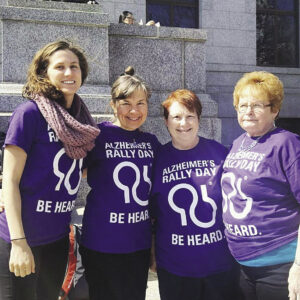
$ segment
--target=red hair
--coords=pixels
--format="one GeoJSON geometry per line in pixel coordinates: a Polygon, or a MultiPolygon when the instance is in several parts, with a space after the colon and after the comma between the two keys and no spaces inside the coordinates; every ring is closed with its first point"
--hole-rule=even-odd
{"type": "Polygon", "coordinates": [[[166,119],[168,119],[170,106],[175,102],[177,102],[183,105],[191,112],[196,112],[198,119],[200,118],[202,111],[202,107],[201,103],[199,99],[195,93],[189,90],[185,89],[179,89],[177,90],[172,92],[168,97],[162,104],[164,117],[166,119]]]}

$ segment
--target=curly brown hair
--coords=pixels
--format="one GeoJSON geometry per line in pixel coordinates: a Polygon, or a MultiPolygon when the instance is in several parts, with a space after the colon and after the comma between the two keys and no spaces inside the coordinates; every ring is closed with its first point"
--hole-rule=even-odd
{"type": "Polygon", "coordinates": [[[46,45],[36,53],[28,69],[27,80],[23,88],[22,94],[24,98],[32,99],[34,95],[41,94],[52,100],[56,101],[60,103],[64,103],[64,98],[63,93],[59,90],[52,84],[48,78],[47,74],[47,70],[49,65],[49,59],[52,54],[60,50],[68,50],[74,53],[78,58],[81,71],[82,80],[82,84],[83,84],[88,74],[88,63],[82,49],[68,41],[64,40],[60,40],[58,41],[52,42],[46,45]]]}

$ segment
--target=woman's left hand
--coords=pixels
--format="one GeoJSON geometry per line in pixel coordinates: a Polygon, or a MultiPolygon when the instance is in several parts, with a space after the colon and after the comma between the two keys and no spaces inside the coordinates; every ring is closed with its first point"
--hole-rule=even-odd
{"type": "Polygon", "coordinates": [[[151,26],[155,25],[155,22],[152,20],[151,20],[147,22],[146,25],[147,26],[151,26]]]}
{"type": "Polygon", "coordinates": [[[291,300],[295,300],[300,299],[300,266],[299,266],[294,263],[291,268],[289,272],[288,283],[289,295],[289,299],[291,300]]]}

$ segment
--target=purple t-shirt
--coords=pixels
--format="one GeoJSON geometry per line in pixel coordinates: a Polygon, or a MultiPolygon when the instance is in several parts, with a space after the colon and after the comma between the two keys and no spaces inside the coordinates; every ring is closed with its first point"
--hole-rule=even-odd
{"type": "Polygon", "coordinates": [[[101,132],[96,141],[96,147],[88,154],[88,180],[91,190],[88,195],[83,221],[82,240],[82,244],[86,247],[96,251],[110,253],[128,253],[133,252],[151,247],[151,226],[150,222],[148,202],[151,185],[150,177],[154,155],[159,145],[157,138],[154,135],[137,130],[133,131],[128,131],[116,126],[109,122],[104,122],[99,125],[101,132]]]}
{"type": "MultiPolygon", "coordinates": [[[[43,117],[34,101],[26,101],[16,108],[11,118],[5,141],[5,145],[15,145],[23,149],[27,155],[27,159],[21,179],[20,184],[20,189],[22,205],[22,220],[26,238],[30,246],[35,246],[52,242],[57,240],[67,235],[69,231],[69,226],[71,215],[81,178],[81,173],[82,159],[78,160],[73,160],[66,155],[62,144],[57,138],[54,132],[43,117]]],[[[9,242],[10,238],[5,213],[0,213],[0,237],[9,242]]]]}
{"type": "Polygon", "coordinates": [[[154,166],[153,183],[151,194],[152,213],[156,220],[156,256],[157,266],[179,276],[202,277],[232,269],[233,259],[229,251],[224,233],[224,226],[222,220],[222,197],[220,183],[223,163],[228,151],[225,147],[215,141],[200,137],[198,145],[191,150],[179,150],[173,147],[171,142],[163,146],[156,157],[154,166]]]}
{"type": "Polygon", "coordinates": [[[254,258],[286,244],[290,242],[296,238],[300,221],[300,137],[281,128],[277,128],[261,138],[256,145],[252,144],[256,138],[251,138],[245,133],[235,140],[224,164],[224,172],[222,176],[223,204],[223,215],[229,247],[234,257],[238,260],[246,260],[254,258]],[[240,151],[241,144],[245,147],[250,146],[249,151],[240,151]],[[251,144],[255,146],[251,148],[251,144]]]}

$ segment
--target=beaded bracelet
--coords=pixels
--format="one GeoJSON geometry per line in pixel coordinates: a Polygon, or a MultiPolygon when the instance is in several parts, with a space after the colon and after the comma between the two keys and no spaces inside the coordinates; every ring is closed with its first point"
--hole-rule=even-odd
{"type": "Polygon", "coordinates": [[[26,237],[21,237],[23,238],[18,238],[12,239],[9,241],[13,241],[26,239],[26,237]]]}

